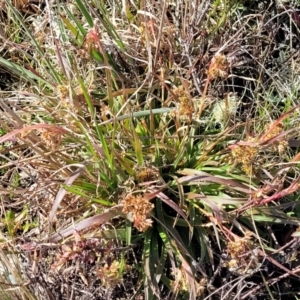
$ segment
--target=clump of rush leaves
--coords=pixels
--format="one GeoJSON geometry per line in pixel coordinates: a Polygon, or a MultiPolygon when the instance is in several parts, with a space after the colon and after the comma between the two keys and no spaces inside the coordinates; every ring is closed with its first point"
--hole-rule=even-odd
{"type": "Polygon", "coordinates": [[[1,137],[1,217],[0,282],[2,299],[71,299],[127,299],[249,299],[250,295],[260,299],[275,299],[285,292],[285,299],[296,299],[300,269],[297,249],[299,218],[298,198],[299,184],[298,153],[299,109],[297,101],[300,82],[298,40],[300,27],[297,4],[291,1],[282,3],[249,2],[236,0],[169,2],[90,2],[83,0],[37,3],[4,0],[0,8],[1,36],[1,137]],[[29,263],[21,261],[24,255],[29,263]]]}

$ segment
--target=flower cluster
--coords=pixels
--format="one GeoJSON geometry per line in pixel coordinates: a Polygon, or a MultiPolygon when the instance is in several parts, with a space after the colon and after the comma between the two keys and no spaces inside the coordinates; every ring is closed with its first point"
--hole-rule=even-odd
{"type": "Polygon", "coordinates": [[[134,223],[134,227],[135,227],[140,231],[144,232],[145,231],[151,226],[152,226],[153,221],[149,218],[148,217],[154,206],[147,198],[140,195],[136,196],[132,195],[128,195],[125,199],[122,200],[123,210],[124,213],[129,215],[134,223]]]}
{"type": "MultiPolygon", "coordinates": [[[[265,135],[264,140],[267,140],[272,138],[278,135],[283,132],[284,128],[282,124],[280,123],[276,124],[268,124],[266,127],[267,134],[265,135]]],[[[275,144],[275,150],[277,150],[278,151],[280,155],[284,154],[288,146],[288,142],[285,138],[283,139],[282,139],[275,144]]]]}
{"type": "Polygon", "coordinates": [[[54,151],[58,150],[62,142],[62,137],[60,133],[56,131],[54,131],[50,129],[42,129],[41,132],[41,138],[47,148],[49,148],[53,151],[54,151]]]}
{"type": "Polygon", "coordinates": [[[212,79],[222,78],[226,79],[228,77],[229,65],[227,58],[225,55],[218,53],[213,57],[213,58],[207,72],[209,78],[212,79]]]}
{"type": "Polygon", "coordinates": [[[115,260],[110,264],[107,264],[107,263],[102,267],[98,268],[96,271],[96,273],[101,280],[103,285],[114,286],[120,282],[122,278],[120,271],[121,267],[121,265],[119,261],[115,260]]]}
{"type": "Polygon", "coordinates": [[[232,156],[235,158],[237,162],[242,164],[242,168],[244,172],[248,175],[251,175],[253,172],[253,162],[254,162],[258,152],[258,147],[250,146],[238,145],[232,149],[232,156]]]}
{"type": "Polygon", "coordinates": [[[157,180],[159,176],[159,174],[158,170],[154,169],[155,168],[151,168],[147,167],[149,168],[144,168],[140,170],[135,174],[135,178],[137,181],[138,182],[144,182],[157,180]]]}
{"type": "Polygon", "coordinates": [[[257,255],[255,255],[255,249],[253,250],[253,246],[250,241],[250,236],[246,236],[241,238],[237,237],[232,241],[228,242],[226,251],[229,258],[224,262],[223,267],[227,267],[229,271],[235,274],[240,275],[244,275],[253,273],[260,265],[257,258],[257,255]]]}
{"type": "Polygon", "coordinates": [[[268,132],[266,135],[264,140],[267,140],[272,138],[276,136],[282,132],[283,130],[283,125],[280,123],[276,124],[268,124],[264,127],[266,127],[266,131],[268,132]]]}
{"type": "Polygon", "coordinates": [[[193,114],[195,110],[194,105],[191,99],[189,98],[187,93],[183,86],[179,86],[173,90],[173,92],[175,95],[179,105],[177,112],[177,113],[181,118],[186,119],[191,119],[192,115],[193,114]]]}
{"type": "MultiPolygon", "coordinates": [[[[186,272],[183,268],[172,268],[172,276],[174,277],[174,281],[171,281],[171,288],[175,293],[182,292],[189,292],[190,290],[190,286],[189,281],[187,277],[186,272]]],[[[196,294],[198,297],[203,296],[203,294],[207,285],[207,280],[206,278],[202,278],[199,282],[195,280],[195,282],[194,280],[196,290],[196,294]]]]}

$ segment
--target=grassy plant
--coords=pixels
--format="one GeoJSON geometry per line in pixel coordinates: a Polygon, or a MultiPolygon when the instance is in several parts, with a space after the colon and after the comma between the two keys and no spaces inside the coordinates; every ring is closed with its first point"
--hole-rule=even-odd
{"type": "MultiPolygon", "coordinates": [[[[297,102],[299,86],[299,56],[295,51],[299,25],[295,3],[270,5],[229,0],[223,1],[150,2],[93,2],[78,0],[42,5],[4,1],[1,22],[6,24],[2,40],[0,65],[13,83],[3,87],[1,105],[1,192],[1,263],[6,266],[7,257],[25,255],[29,262],[26,268],[20,261],[0,281],[3,297],[31,299],[117,299],[121,295],[127,299],[141,296],[147,299],[246,299],[252,293],[270,299],[286,291],[282,283],[284,279],[293,288],[298,279],[297,245],[299,214],[297,193],[299,189],[298,152],[299,106],[297,102]],[[19,288],[15,290],[7,289],[5,285],[19,288]]],[[[290,288],[289,300],[298,292],[290,288]]]]}

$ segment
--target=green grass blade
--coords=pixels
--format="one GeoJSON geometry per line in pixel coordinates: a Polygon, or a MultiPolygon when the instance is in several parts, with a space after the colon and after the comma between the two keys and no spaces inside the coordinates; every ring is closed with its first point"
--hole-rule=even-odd
{"type": "Polygon", "coordinates": [[[86,8],[84,3],[83,2],[79,0],[75,0],[80,10],[84,16],[88,23],[91,28],[94,26],[93,20],[91,16],[86,8]]]}
{"type": "Polygon", "coordinates": [[[41,77],[37,75],[32,72],[21,66],[6,60],[4,58],[0,57],[0,64],[1,64],[15,74],[19,76],[27,79],[32,85],[36,85],[37,84],[33,81],[36,80],[41,83],[43,83],[49,88],[52,90],[54,87],[52,84],[45,80],[41,77]]]}
{"type": "MultiPolygon", "coordinates": [[[[69,17],[73,20],[82,36],[82,40],[83,42],[83,38],[87,33],[87,32],[81,24],[77,19],[70,11],[66,6],[65,8],[69,17]]],[[[72,32],[76,38],[78,34],[77,30],[76,29],[73,33],[73,29],[72,32]]],[[[74,25],[70,25],[70,28],[74,27],[72,26],[74,25]]]]}
{"type": "MultiPolygon", "coordinates": [[[[37,52],[43,57],[44,57],[44,52],[40,46],[40,45],[36,40],[32,34],[29,28],[24,22],[20,14],[13,6],[11,2],[6,0],[5,3],[9,6],[17,20],[18,20],[20,24],[30,38],[30,39],[36,48],[37,52]]],[[[44,59],[45,62],[50,71],[50,73],[55,81],[60,83],[60,79],[58,74],[54,68],[51,64],[48,59],[44,59]]]]}
{"type": "Polygon", "coordinates": [[[132,121],[132,133],[134,137],[134,146],[137,159],[138,165],[141,166],[144,164],[142,149],[142,145],[140,140],[136,132],[136,128],[135,130],[134,125],[132,121]]]}

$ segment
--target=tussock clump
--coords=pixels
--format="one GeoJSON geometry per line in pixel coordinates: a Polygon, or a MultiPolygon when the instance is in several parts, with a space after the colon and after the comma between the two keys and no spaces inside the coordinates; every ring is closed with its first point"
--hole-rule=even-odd
{"type": "MultiPolygon", "coordinates": [[[[10,244],[13,253],[16,241],[22,241],[29,262],[27,270],[29,282],[19,282],[14,286],[8,277],[0,280],[2,291],[8,293],[7,298],[35,299],[35,293],[42,299],[132,299],[138,294],[150,299],[209,299],[248,299],[249,295],[271,299],[287,294],[286,285],[293,286],[300,264],[289,265],[289,246],[296,242],[293,232],[298,223],[297,194],[299,187],[298,153],[299,125],[299,40],[298,4],[293,2],[241,1],[101,1],[72,0],[66,2],[47,1],[46,5],[32,1],[2,1],[0,12],[0,64],[3,77],[16,81],[9,86],[2,81],[0,127],[1,138],[0,195],[2,207],[0,214],[2,248],[10,244]],[[264,257],[275,268],[274,272],[260,273],[264,257]],[[255,245],[248,236],[237,236],[249,231],[256,236],[255,245]],[[29,7],[37,9],[29,15],[29,7]],[[279,261],[278,253],[284,253],[279,261]]],[[[289,293],[300,293],[290,288],[289,293]]]]}

